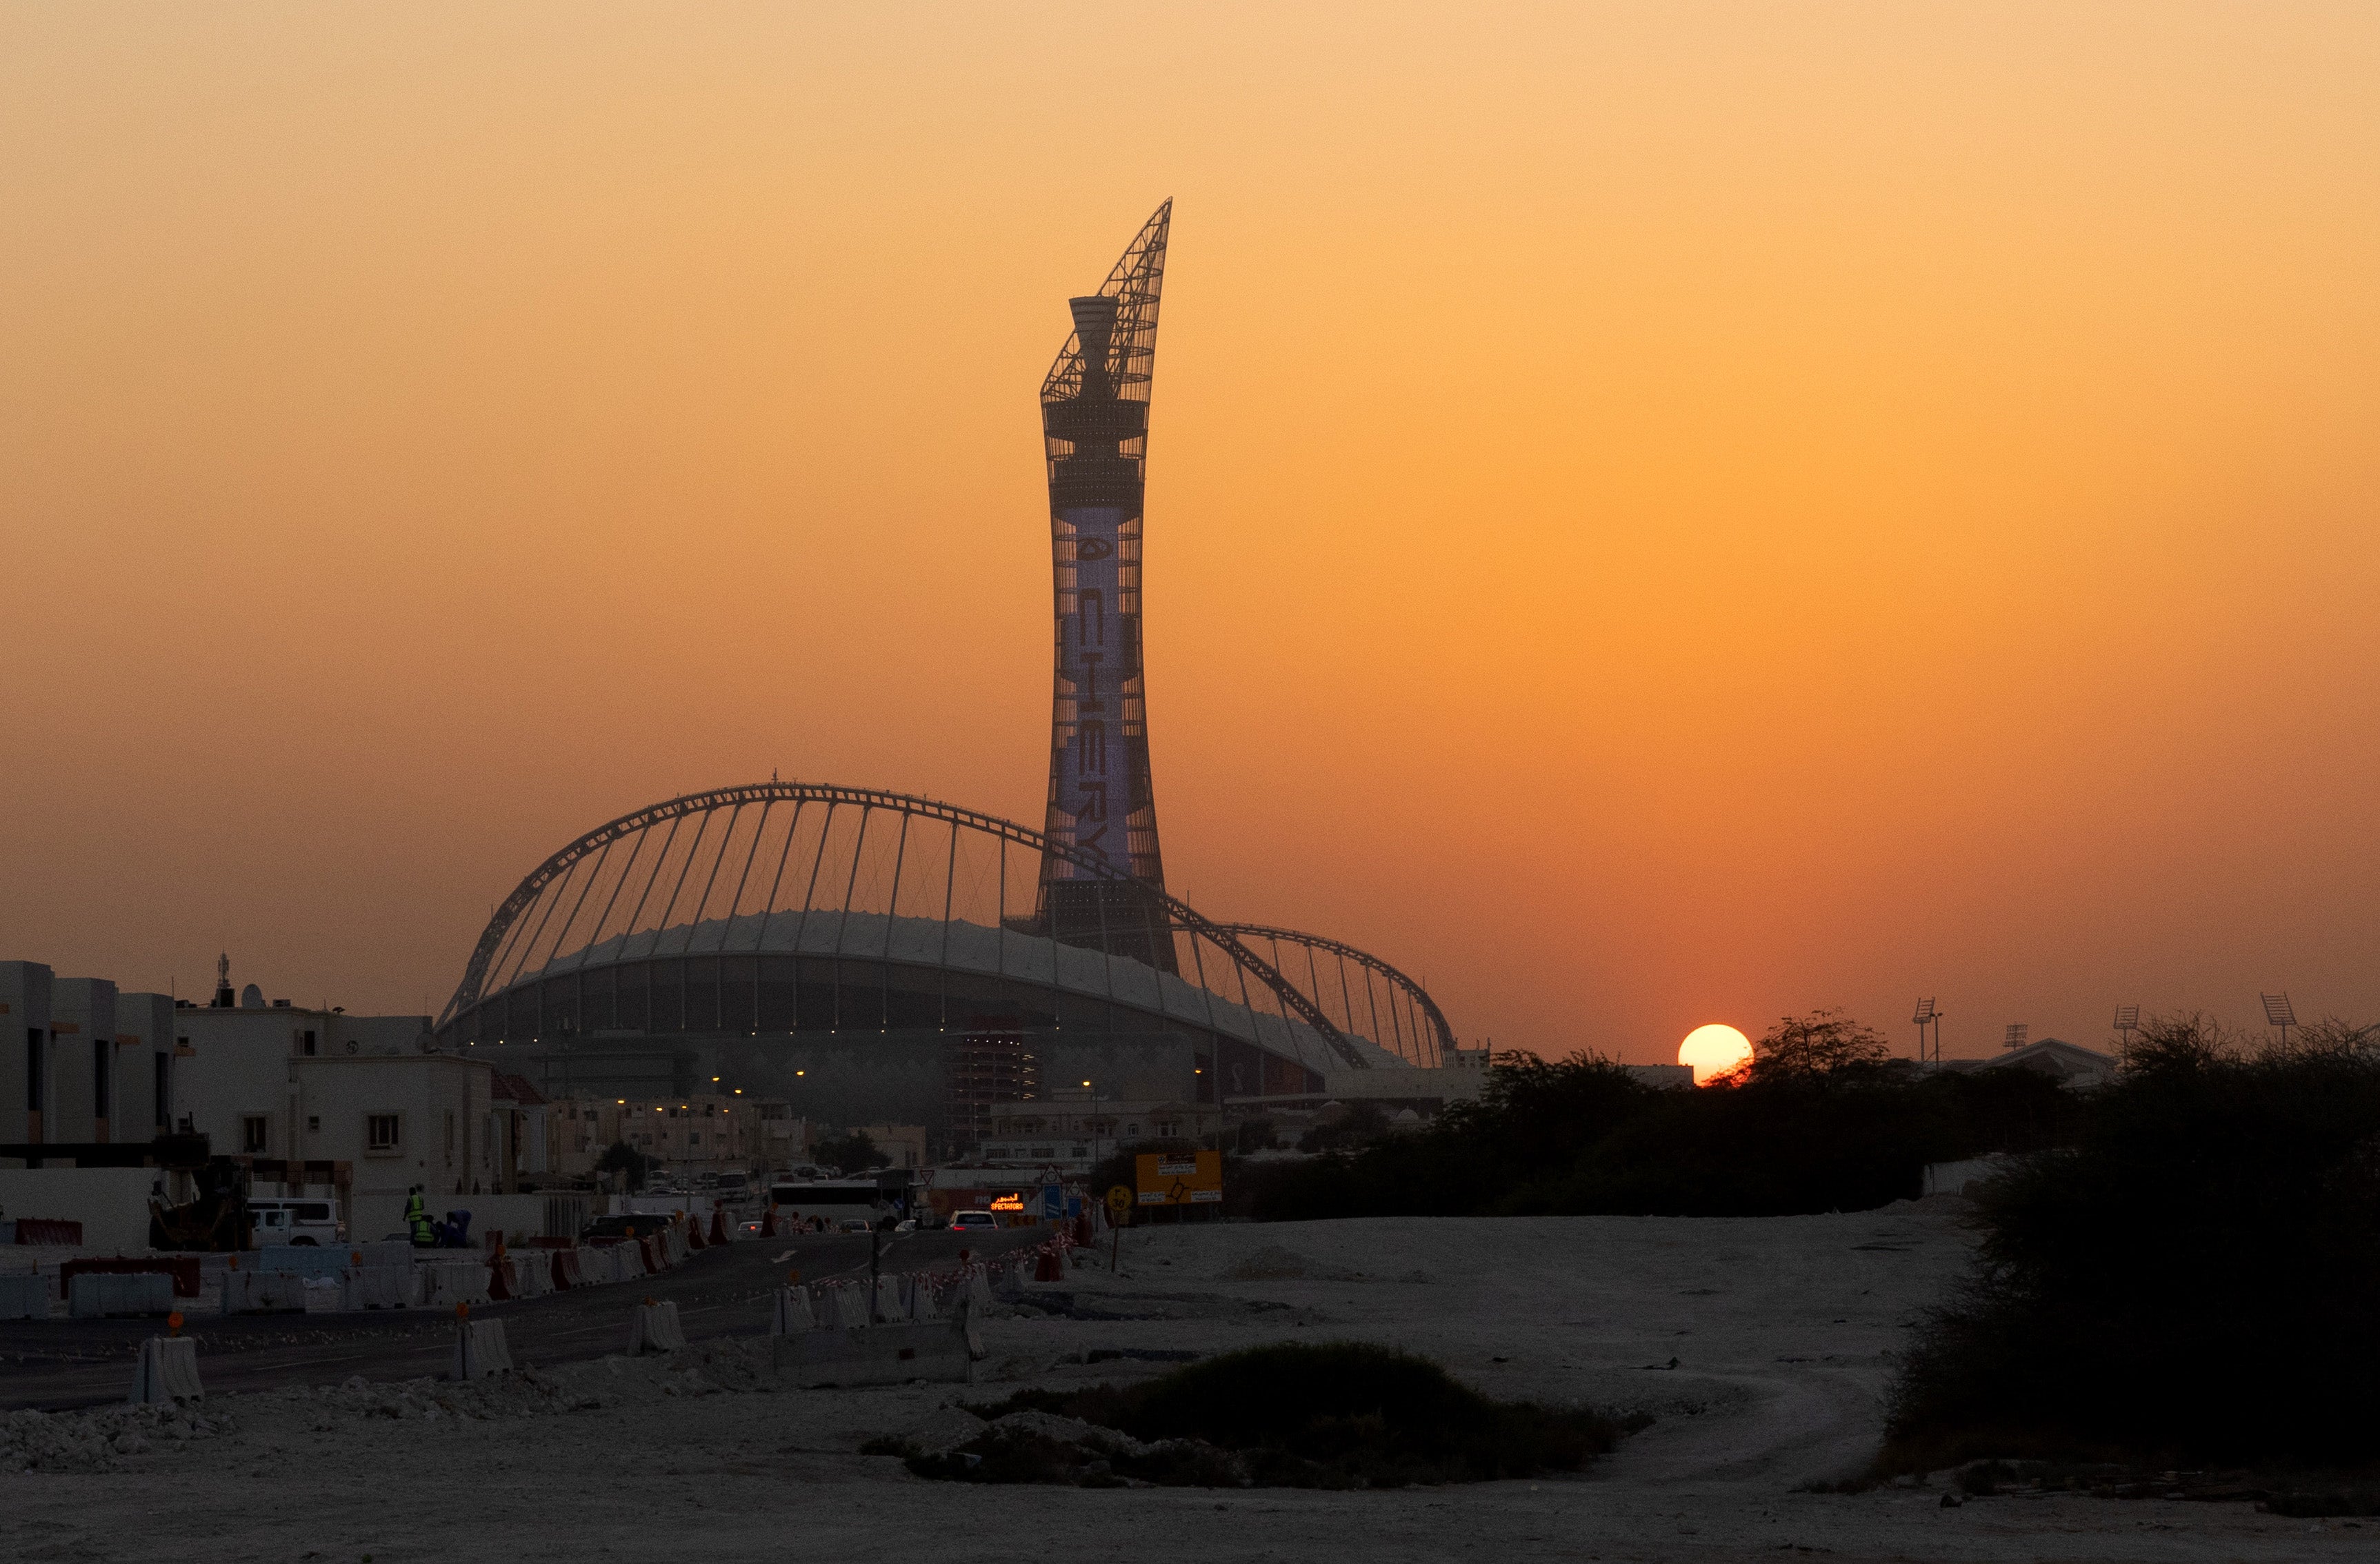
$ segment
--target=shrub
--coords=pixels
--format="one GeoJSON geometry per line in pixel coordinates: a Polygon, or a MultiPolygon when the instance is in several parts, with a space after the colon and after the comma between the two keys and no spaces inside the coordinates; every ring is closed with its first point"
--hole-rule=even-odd
{"type": "Polygon", "coordinates": [[[2265,1459],[2360,1460],[2380,1455],[2380,1430],[2364,1411],[2380,1389],[2380,1343],[2370,1325],[2380,1298],[2380,1060],[2364,1033],[2329,1026],[2288,1049],[2241,1050],[2197,1018],[2146,1026],[2117,1081],[2094,1097],[2072,1147],[2034,1158],[1983,1194],[1978,1268],[1958,1297],[1926,1317],[1897,1384],[1886,1463],[1902,1469],[1937,1468],[1976,1455],[2235,1462],[2265,1459]]]}
{"type": "Polygon", "coordinates": [[[981,1482],[1087,1482],[1133,1478],[1171,1485],[1275,1485],[1344,1488],[1493,1480],[1577,1469],[1614,1447],[1621,1427],[1597,1412],[1493,1400],[1457,1382],[1429,1361],[1376,1345],[1290,1343],[1224,1354],[1128,1388],[1103,1386],[1073,1394],[1026,1389],[1001,1403],[970,1408],[987,1418],[1031,1409],[1112,1428],[1156,1448],[1135,1453],[1096,1453],[1030,1431],[994,1427],[950,1455],[911,1457],[910,1467],[922,1475],[981,1482]]]}

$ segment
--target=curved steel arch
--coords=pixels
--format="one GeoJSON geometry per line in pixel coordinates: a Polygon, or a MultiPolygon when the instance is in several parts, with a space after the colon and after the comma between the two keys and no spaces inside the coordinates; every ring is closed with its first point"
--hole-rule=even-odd
{"type": "Polygon", "coordinates": [[[1052,841],[1040,832],[1002,818],[925,797],[873,789],[794,782],[773,782],[710,790],[664,801],[621,817],[577,839],[534,869],[494,912],[476,945],[463,978],[437,1020],[440,1028],[462,1011],[481,1001],[489,966],[516,919],[536,903],[546,887],[588,855],[654,825],[724,808],[775,802],[846,804],[945,821],[1069,860],[1096,877],[1127,882],[1163,907],[1177,927],[1207,939],[1255,975],[1348,1065],[1369,1069],[1369,1061],[1314,1002],[1229,931],[1165,891],[1120,873],[1096,853],[1052,841]]]}
{"type": "Polygon", "coordinates": [[[1391,985],[1402,989],[1430,1022],[1439,1048],[1441,1064],[1458,1047],[1449,1023],[1427,990],[1393,965],[1363,951],[1327,937],[1260,924],[1233,922],[1218,926],[1231,935],[1281,941],[1327,952],[1379,974],[1391,985]]]}

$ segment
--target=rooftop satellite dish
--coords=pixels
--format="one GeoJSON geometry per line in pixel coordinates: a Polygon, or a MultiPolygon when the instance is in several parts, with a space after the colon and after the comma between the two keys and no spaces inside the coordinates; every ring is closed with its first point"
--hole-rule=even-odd
{"type": "Polygon", "coordinates": [[[268,1007],[261,989],[257,985],[251,983],[247,985],[241,989],[239,1006],[243,1009],[264,1009],[268,1007]]]}

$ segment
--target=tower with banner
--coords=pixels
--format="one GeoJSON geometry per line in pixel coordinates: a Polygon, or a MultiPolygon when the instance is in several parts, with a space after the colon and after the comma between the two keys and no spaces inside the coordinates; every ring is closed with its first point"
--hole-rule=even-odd
{"type": "Polygon", "coordinates": [[[1170,200],[1148,220],[1097,293],[1068,300],[1074,330],[1041,387],[1054,576],[1055,647],[1050,774],[1046,831],[1053,841],[1084,850],[1111,867],[1107,875],[1072,859],[1044,855],[1037,920],[1050,938],[1177,971],[1173,934],[1160,899],[1163,879],[1149,754],[1142,649],[1144,493],[1154,352],[1171,216],[1170,200]]]}

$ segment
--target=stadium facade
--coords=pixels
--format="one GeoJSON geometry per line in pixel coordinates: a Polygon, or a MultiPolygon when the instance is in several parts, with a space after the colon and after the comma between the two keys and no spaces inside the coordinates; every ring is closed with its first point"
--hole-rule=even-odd
{"type": "Polygon", "coordinates": [[[1316,1094],[1340,1071],[1444,1064],[1455,1048],[1446,1019],[1421,987],[1385,962],[1335,940],[1269,926],[1214,922],[1167,893],[1158,837],[1142,661],[1142,530],[1155,337],[1172,213],[1169,201],[1142,228],[1099,292],[1069,300],[1074,330],[1041,387],[1056,626],[1049,804],[1042,830],[932,799],[863,788],[778,781],[686,795],[622,816],[566,844],[529,873],[490,919],[436,1027],[442,1047],[497,1049],[551,1095],[685,1096],[717,1080],[829,1122],[923,1122],[949,1146],[982,1117],[981,1094],[1036,1081],[1115,1098],[1208,1103],[1316,1094]]]}

